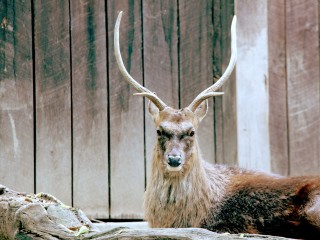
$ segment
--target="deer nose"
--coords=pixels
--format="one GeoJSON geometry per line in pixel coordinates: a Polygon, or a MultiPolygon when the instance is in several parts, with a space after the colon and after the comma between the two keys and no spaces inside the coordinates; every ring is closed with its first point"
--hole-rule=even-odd
{"type": "Polygon", "coordinates": [[[181,156],[177,156],[169,155],[168,158],[168,164],[172,167],[177,167],[181,165],[181,156]]]}

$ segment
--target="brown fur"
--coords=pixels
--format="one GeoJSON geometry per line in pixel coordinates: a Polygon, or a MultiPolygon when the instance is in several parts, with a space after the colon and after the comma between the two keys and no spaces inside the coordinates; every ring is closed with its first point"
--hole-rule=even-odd
{"type": "MultiPolygon", "coordinates": [[[[216,165],[211,165],[202,159],[196,136],[191,136],[190,131],[196,131],[199,123],[206,113],[206,109],[194,113],[187,109],[178,110],[167,108],[159,112],[151,105],[149,111],[154,119],[158,134],[158,141],[154,149],[151,176],[146,189],[144,205],[145,211],[145,217],[151,227],[203,227],[213,231],[237,233],[241,232],[267,234],[291,237],[307,238],[320,237],[320,177],[296,177],[284,178],[279,176],[216,165]],[[178,171],[172,171],[168,168],[167,155],[173,153],[182,155],[182,168],[178,171]]],[[[202,108],[206,107],[202,104],[202,108]]]]}
{"type": "MultiPolygon", "coordinates": [[[[318,200],[314,197],[319,195],[320,187],[319,185],[320,177],[299,177],[283,178],[250,172],[240,173],[233,176],[227,188],[226,194],[218,209],[216,208],[211,214],[203,226],[212,230],[219,231],[259,233],[289,237],[306,238],[319,237],[320,233],[319,229],[320,221],[311,217],[310,210],[318,200]]],[[[320,216],[320,209],[318,208],[315,215],[320,216]]]]}

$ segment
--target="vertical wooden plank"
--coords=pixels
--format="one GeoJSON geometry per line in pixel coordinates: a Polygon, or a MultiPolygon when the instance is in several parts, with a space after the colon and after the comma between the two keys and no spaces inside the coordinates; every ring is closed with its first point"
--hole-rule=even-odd
{"type": "Polygon", "coordinates": [[[269,103],[268,96],[268,69],[267,6],[267,1],[263,0],[257,1],[243,0],[237,2],[236,11],[238,17],[237,30],[237,42],[238,54],[236,74],[237,76],[237,108],[238,152],[239,165],[246,168],[267,171],[271,171],[268,120],[269,103]]]}
{"type": "Polygon", "coordinates": [[[30,1],[21,1],[9,0],[0,2],[0,101],[0,182],[5,185],[18,191],[34,192],[34,164],[33,121],[33,80],[32,63],[33,59],[32,52],[32,35],[31,6],[30,1]]]}
{"type": "Polygon", "coordinates": [[[72,58],[72,82],[73,116],[73,205],[82,209],[90,217],[104,219],[109,218],[108,187],[108,130],[107,107],[107,91],[106,46],[105,3],[101,1],[85,0],[87,1],[70,1],[72,30],[71,34],[72,58]],[[90,189],[90,194],[83,190],[90,189]]]}
{"type": "Polygon", "coordinates": [[[132,1],[119,0],[115,1],[108,1],[108,38],[109,46],[108,50],[109,64],[109,81],[110,103],[110,148],[111,200],[111,218],[143,218],[142,205],[143,199],[145,178],[144,151],[143,98],[134,96],[135,90],[129,86],[121,74],[116,63],[113,50],[114,24],[119,11],[124,11],[122,18],[120,30],[120,41],[121,51],[125,66],[130,73],[138,82],[142,83],[143,76],[142,67],[142,56],[141,5],[141,1],[132,1]]]}
{"type": "MultiPolygon", "coordinates": [[[[222,90],[226,93],[222,98],[223,126],[223,163],[233,166],[238,164],[238,154],[237,147],[238,143],[237,132],[237,95],[236,90],[237,86],[236,75],[236,67],[230,77],[230,78],[224,86],[222,90]]],[[[234,14],[235,16],[235,11],[234,0],[227,0],[229,1],[222,0],[222,10],[221,23],[222,32],[221,45],[222,49],[221,53],[222,61],[222,65],[221,69],[224,72],[228,65],[230,60],[231,52],[231,25],[234,14]]],[[[216,143],[220,144],[217,138],[216,143]]]]}
{"type": "Polygon", "coordinates": [[[283,175],[288,175],[289,166],[288,145],[287,111],[287,91],[286,68],[286,29],[285,20],[286,12],[284,0],[277,1],[268,1],[268,56],[269,94],[269,125],[270,147],[271,171],[283,175]]]}
{"type": "MultiPolygon", "coordinates": [[[[144,72],[145,86],[152,91],[156,92],[159,97],[168,105],[175,108],[179,107],[178,71],[178,55],[177,2],[176,0],[167,0],[161,1],[143,2],[143,40],[144,52],[144,72]]],[[[153,121],[148,111],[148,101],[146,101],[145,116],[146,161],[147,175],[149,177],[150,172],[153,148],[156,140],[156,132],[153,121]]]]}
{"type": "Polygon", "coordinates": [[[319,2],[311,0],[301,1],[294,0],[286,2],[287,46],[287,65],[288,87],[288,104],[289,138],[290,175],[313,174],[320,174],[320,87],[319,64],[319,29],[318,6],[319,2]]]}
{"type": "MultiPolygon", "coordinates": [[[[214,98],[215,123],[215,127],[216,163],[221,163],[233,166],[237,164],[237,134],[236,115],[237,117],[236,108],[236,82],[235,75],[234,73],[219,91],[223,91],[225,94],[221,97],[214,98]]],[[[224,72],[229,63],[231,52],[231,34],[230,32],[231,24],[234,14],[234,1],[232,0],[225,1],[215,0],[214,2],[213,22],[214,26],[213,33],[213,71],[214,80],[217,81],[224,72]]]]}
{"type": "MultiPolygon", "coordinates": [[[[194,98],[203,90],[213,84],[212,59],[213,36],[212,21],[212,1],[206,0],[198,0],[188,1],[184,0],[179,2],[179,10],[180,48],[180,64],[179,68],[180,76],[180,97],[181,107],[185,107],[189,105],[194,98]]],[[[198,137],[199,137],[199,142],[205,161],[214,162],[214,131],[213,102],[211,98],[209,101],[209,112],[200,125],[198,137]]]]}
{"type": "Polygon", "coordinates": [[[71,120],[70,87],[70,60],[69,37],[69,5],[68,1],[61,0],[53,1],[34,1],[35,58],[36,99],[36,192],[48,192],[54,195],[66,204],[71,204],[71,120]]]}

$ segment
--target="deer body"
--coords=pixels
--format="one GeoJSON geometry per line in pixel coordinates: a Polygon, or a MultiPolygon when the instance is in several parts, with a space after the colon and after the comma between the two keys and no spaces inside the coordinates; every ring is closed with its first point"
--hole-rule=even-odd
{"type": "MultiPolygon", "coordinates": [[[[193,130],[197,129],[197,117],[191,114],[189,110],[176,110],[168,108],[157,114],[155,122],[157,128],[158,140],[153,152],[153,158],[151,176],[146,189],[144,205],[146,219],[151,227],[202,227],[216,232],[249,233],[276,235],[290,237],[307,237],[320,236],[320,177],[295,177],[285,178],[280,176],[219,165],[212,165],[202,159],[196,137],[188,135],[188,128],[191,124],[193,130]],[[172,170],[168,163],[168,156],[173,152],[178,155],[183,155],[182,166],[179,171],[172,170]]],[[[149,110],[151,114],[155,114],[151,104],[149,110]]]]}
{"type": "Polygon", "coordinates": [[[314,238],[318,239],[320,235],[320,216],[319,201],[318,197],[320,193],[319,177],[299,177],[283,178],[252,172],[236,174],[230,179],[230,183],[227,187],[226,194],[218,207],[215,211],[211,211],[210,216],[205,219],[202,226],[211,230],[222,232],[229,232],[238,233],[242,232],[273,235],[298,238],[314,238]]]}
{"type": "Polygon", "coordinates": [[[235,65],[236,60],[235,17],[232,24],[231,31],[232,42],[230,62],[225,72],[217,82],[199,94],[188,107],[181,109],[174,109],[168,106],[157,96],[134,80],[126,70],[121,57],[119,43],[119,27],[122,12],[120,13],[115,26],[115,55],[121,72],[127,81],[137,90],[139,95],[149,98],[149,111],[155,123],[158,139],[154,149],[151,176],[148,182],[144,201],[145,217],[151,227],[201,227],[218,232],[242,233],[240,232],[274,235],[303,238],[320,238],[320,177],[284,177],[258,172],[219,165],[212,165],[202,159],[197,139],[197,128],[208,111],[207,98],[223,94],[216,92],[229,77],[235,65]]]}

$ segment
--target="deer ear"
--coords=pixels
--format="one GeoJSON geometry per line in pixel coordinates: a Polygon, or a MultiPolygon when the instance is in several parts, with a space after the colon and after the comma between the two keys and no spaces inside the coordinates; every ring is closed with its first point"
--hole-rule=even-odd
{"type": "Polygon", "coordinates": [[[206,116],[208,108],[208,100],[206,100],[202,102],[197,108],[194,113],[195,113],[195,114],[198,118],[200,123],[205,116],[206,116]]]}
{"type": "Polygon", "coordinates": [[[156,119],[159,114],[159,110],[157,106],[151,101],[149,100],[148,106],[148,110],[154,121],[156,119]]]}

